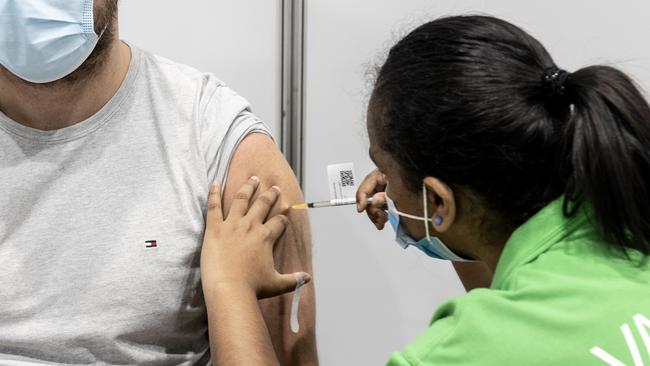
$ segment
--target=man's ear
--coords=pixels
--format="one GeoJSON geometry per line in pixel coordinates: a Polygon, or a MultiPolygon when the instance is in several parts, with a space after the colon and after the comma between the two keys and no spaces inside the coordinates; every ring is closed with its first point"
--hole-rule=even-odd
{"type": "Polygon", "coordinates": [[[440,233],[445,232],[454,222],[456,214],[456,204],[454,195],[450,187],[435,177],[426,177],[423,181],[427,190],[427,196],[429,212],[429,217],[433,220],[432,224],[436,231],[440,233]]]}

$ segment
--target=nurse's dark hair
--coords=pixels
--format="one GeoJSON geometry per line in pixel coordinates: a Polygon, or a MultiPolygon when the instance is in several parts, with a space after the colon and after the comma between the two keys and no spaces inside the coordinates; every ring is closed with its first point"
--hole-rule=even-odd
{"type": "Polygon", "coordinates": [[[371,100],[370,127],[374,129],[381,148],[392,156],[400,166],[405,181],[412,192],[419,192],[424,177],[435,176],[450,185],[469,191],[508,231],[521,224],[553,200],[564,195],[564,214],[571,217],[580,207],[591,206],[592,216],[604,239],[627,257],[633,248],[647,255],[650,251],[650,107],[631,79],[621,71],[608,66],[589,66],[549,82],[543,79],[556,66],[550,55],[538,41],[521,29],[505,21],[490,16],[454,16],[439,19],[420,26],[397,43],[380,69],[371,100]]]}

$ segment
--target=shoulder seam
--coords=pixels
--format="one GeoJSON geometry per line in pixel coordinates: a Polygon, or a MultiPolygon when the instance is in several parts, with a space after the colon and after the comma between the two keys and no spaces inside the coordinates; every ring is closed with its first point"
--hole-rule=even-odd
{"type": "MultiPolygon", "coordinates": [[[[437,350],[439,346],[451,337],[455,332],[455,330],[458,325],[458,319],[455,319],[454,325],[450,329],[447,334],[434,344],[428,351],[425,355],[429,355],[435,350],[437,350]]],[[[406,360],[413,366],[419,366],[423,362],[413,355],[408,354],[408,358],[417,361],[414,363],[409,360],[406,360]]],[[[403,353],[404,357],[407,358],[406,349],[403,353]]],[[[434,324],[432,323],[429,328],[434,324]]]]}

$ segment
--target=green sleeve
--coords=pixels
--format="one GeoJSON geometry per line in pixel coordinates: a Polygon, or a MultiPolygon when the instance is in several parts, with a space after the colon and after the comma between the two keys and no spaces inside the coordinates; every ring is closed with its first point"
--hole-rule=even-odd
{"type": "Polygon", "coordinates": [[[393,353],[386,366],[404,366],[427,365],[434,365],[427,361],[423,361],[423,358],[430,354],[432,350],[437,349],[439,345],[452,333],[456,326],[458,308],[457,299],[453,299],[443,304],[434,314],[429,328],[412,342],[406,346],[403,351],[393,353]]]}
{"type": "Polygon", "coordinates": [[[499,329],[506,324],[503,320],[503,304],[499,304],[498,296],[494,296],[494,292],[487,289],[476,289],[467,294],[450,300],[441,305],[434,314],[429,328],[420,335],[400,352],[394,353],[388,362],[386,366],[436,366],[501,365],[513,363],[492,362],[487,360],[489,354],[493,353],[494,331],[499,329]]]}
{"type": "Polygon", "coordinates": [[[386,366],[412,366],[412,364],[405,358],[403,354],[399,352],[394,352],[391,357],[387,363],[386,366]]]}
{"type": "Polygon", "coordinates": [[[412,366],[413,364],[409,362],[406,358],[403,353],[399,352],[396,352],[391,355],[390,359],[386,364],[386,366],[412,366]]]}

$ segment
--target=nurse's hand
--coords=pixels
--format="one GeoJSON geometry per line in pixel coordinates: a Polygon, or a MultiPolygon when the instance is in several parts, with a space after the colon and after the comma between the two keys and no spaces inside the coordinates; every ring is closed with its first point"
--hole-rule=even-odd
{"type": "Polygon", "coordinates": [[[383,229],[388,219],[386,208],[385,190],[387,183],[386,177],[382,172],[377,169],[375,169],[367,175],[360,185],[356,195],[358,213],[365,210],[368,217],[379,230],[383,229]],[[368,198],[372,198],[372,204],[367,203],[368,198]]]}
{"type": "Polygon", "coordinates": [[[253,176],[238,192],[229,212],[228,217],[224,219],[223,215],[221,194],[218,186],[213,184],[208,201],[208,211],[201,257],[201,270],[203,286],[211,291],[216,290],[254,292],[258,299],[272,297],[293,291],[296,287],[298,281],[306,283],[312,279],[307,273],[281,274],[276,271],[273,258],[273,246],[283,234],[288,223],[287,217],[283,215],[269,217],[272,208],[280,196],[280,188],[274,187],[263,193],[251,203],[251,199],[259,186],[259,179],[253,176]]]}

